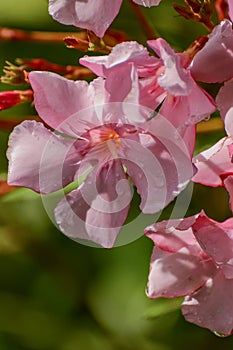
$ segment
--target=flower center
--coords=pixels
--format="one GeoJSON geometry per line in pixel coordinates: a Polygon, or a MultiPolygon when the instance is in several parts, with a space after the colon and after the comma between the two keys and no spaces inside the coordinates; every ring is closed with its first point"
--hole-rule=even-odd
{"type": "Polygon", "coordinates": [[[115,130],[110,127],[105,126],[101,126],[101,127],[94,129],[93,129],[89,131],[90,139],[92,146],[94,146],[98,144],[112,140],[115,142],[115,145],[118,149],[120,145],[120,136],[115,130]]]}

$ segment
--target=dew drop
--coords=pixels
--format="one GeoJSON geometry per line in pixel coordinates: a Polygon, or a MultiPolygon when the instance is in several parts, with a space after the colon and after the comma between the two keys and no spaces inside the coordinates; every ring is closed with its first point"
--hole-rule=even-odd
{"type": "Polygon", "coordinates": [[[223,338],[227,337],[228,335],[215,331],[213,333],[217,336],[223,338]]]}
{"type": "Polygon", "coordinates": [[[172,193],[175,197],[179,195],[180,192],[178,191],[174,191],[176,190],[172,191],[172,193]]]}
{"type": "Polygon", "coordinates": [[[203,120],[205,121],[209,121],[210,117],[210,115],[206,116],[205,116],[203,120]]]}
{"type": "Polygon", "coordinates": [[[177,139],[177,141],[182,139],[181,138],[181,137],[179,132],[177,130],[174,135],[176,141],[177,139]]]}

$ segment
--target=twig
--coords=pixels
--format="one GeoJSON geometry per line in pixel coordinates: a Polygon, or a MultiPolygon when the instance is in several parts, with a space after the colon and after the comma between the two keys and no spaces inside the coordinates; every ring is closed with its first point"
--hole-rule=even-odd
{"type": "Polygon", "coordinates": [[[160,37],[159,33],[151,26],[143,12],[140,6],[129,0],[129,2],[135,13],[139,22],[140,23],[143,30],[148,39],[155,39],[160,37]]]}

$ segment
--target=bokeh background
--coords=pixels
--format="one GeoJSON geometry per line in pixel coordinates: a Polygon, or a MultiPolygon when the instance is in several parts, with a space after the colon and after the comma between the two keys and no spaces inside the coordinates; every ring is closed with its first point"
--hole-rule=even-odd
{"type": "MultiPolygon", "coordinates": [[[[180,313],[179,306],[182,300],[149,300],[145,294],[152,244],[150,240],[143,236],[133,243],[110,250],[91,248],[74,242],[66,237],[56,229],[46,214],[40,196],[32,191],[22,188],[0,196],[0,350],[137,350],[220,349],[233,349],[233,337],[220,339],[208,331],[186,322],[180,313]]],[[[11,27],[28,30],[55,31],[69,32],[75,28],[62,26],[51,19],[47,13],[47,0],[0,0],[0,27],[11,27]]],[[[176,50],[184,50],[200,35],[204,35],[208,33],[199,23],[191,23],[177,16],[170,1],[163,0],[158,8],[143,10],[153,26],[176,50]]],[[[0,75],[6,60],[14,63],[16,58],[44,58],[53,62],[65,65],[76,65],[82,53],[66,48],[64,43],[38,43],[0,40],[0,75]]],[[[195,185],[193,191],[193,197],[187,215],[195,213],[204,208],[208,215],[220,221],[230,216],[228,208],[228,197],[224,189],[210,189],[195,185]]],[[[0,180],[5,180],[7,171],[6,149],[12,121],[20,121],[35,114],[34,107],[28,104],[0,112],[0,180]]],[[[146,39],[128,2],[125,0],[119,16],[114,22],[112,27],[125,31],[130,38],[145,44],[146,39]]],[[[221,130],[208,133],[202,130],[198,135],[197,152],[211,145],[225,133],[221,130]]],[[[0,84],[0,91],[12,89],[11,86],[0,84]]],[[[172,204],[160,217],[168,217],[172,204]]],[[[134,205],[136,210],[139,201],[136,197],[134,205]]]]}

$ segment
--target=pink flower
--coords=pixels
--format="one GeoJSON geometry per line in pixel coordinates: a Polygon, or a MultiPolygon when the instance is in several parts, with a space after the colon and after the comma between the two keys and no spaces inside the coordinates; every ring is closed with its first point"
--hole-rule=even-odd
{"type": "Polygon", "coordinates": [[[119,76],[119,71],[120,67],[133,63],[137,70],[139,78],[140,88],[140,103],[153,109],[155,109],[162,103],[159,113],[165,117],[179,130],[190,150],[192,153],[195,142],[195,129],[194,124],[211,114],[215,110],[216,106],[214,101],[211,96],[198,86],[192,76],[188,64],[188,57],[184,54],[176,54],[164,39],[160,39],[148,41],[148,44],[160,58],[150,56],[148,51],[141,45],[135,42],[126,42],[116,45],[108,56],[100,56],[94,57],[86,56],[80,59],[80,63],[92,70],[97,75],[103,77],[107,77],[114,74],[119,76]]]}
{"type": "Polygon", "coordinates": [[[186,296],[182,305],[182,312],[187,321],[191,322],[219,333],[223,335],[229,335],[233,333],[233,230],[233,217],[222,223],[217,222],[207,217],[203,211],[195,216],[178,220],[160,222],[146,228],[145,232],[148,237],[152,239],[155,245],[151,260],[151,266],[148,284],[148,296],[152,298],[165,297],[170,298],[186,296]]]}
{"type": "Polygon", "coordinates": [[[229,16],[231,20],[232,22],[233,20],[233,4],[232,0],[228,0],[229,12],[229,16]]]}
{"type": "Polygon", "coordinates": [[[233,106],[232,95],[233,83],[233,79],[232,79],[228,81],[224,83],[224,84],[219,91],[217,96],[216,99],[217,105],[220,112],[221,117],[223,120],[225,125],[225,129],[228,135],[229,135],[233,136],[233,106]]]}
{"type": "MultiPolygon", "coordinates": [[[[111,24],[114,19],[117,15],[120,9],[122,2],[122,0],[107,1],[103,0],[68,0],[70,1],[62,0],[49,0],[49,12],[52,17],[59,22],[68,25],[72,25],[93,31],[97,36],[102,37],[111,24]]],[[[141,5],[147,7],[153,6],[157,6],[160,2],[160,0],[133,0],[136,4],[141,5]]]]}
{"type": "Polygon", "coordinates": [[[193,174],[190,154],[185,151],[185,144],[175,136],[176,130],[160,117],[147,123],[146,119],[152,113],[138,104],[138,81],[136,72],[133,66],[128,65],[124,71],[124,75],[109,77],[105,80],[98,78],[89,85],[83,81],[74,82],[49,72],[33,72],[29,74],[29,79],[34,92],[35,107],[42,120],[51,128],[57,130],[56,134],[41,123],[26,121],[16,127],[10,138],[10,146],[8,152],[9,166],[8,184],[28,187],[40,193],[50,193],[62,188],[76,179],[86,175],[86,179],[81,186],[71,192],[62,199],[55,209],[55,218],[62,232],[75,239],[91,240],[105,247],[112,247],[119,232],[127,217],[132,195],[128,180],[130,176],[141,197],[140,209],[145,213],[154,213],[165,207],[187,184],[193,174]]]}
{"type": "Polygon", "coordinates": [[[215,27],[209,37],[209,39],[205,45],[194,57],[190,67],[191,72],[194,79],[205,82],[210,83],[222,82],[232,78],[233,76],[233,35],[232,24],[229,20],[225,20],[215,27]]]}
{"type": "MultiPolygon", "coordinates": [[[[197,171],[192,180],[197,183],[207,186],[215,187],[222,186],[226,187],[226,188],[232,197],[233,184],[233,165],[231,160],[233,153],[233,141],[231,137],[225,137],[220,140],[214,145],[208,149],[202,152],[193,159],[194,164],[197,169],[197,171]]],[[[231,197],[230,202],[231,209],[233,212],[233,198],[231,197]]]]}
{"type": "Polygon", "coordinates": [[[197,171],[192,180],[197,183],[200,183],[204,185],[213,187],[224,186],[230,194],[230,206],[233,213],[233,165],[232,161],[233,153],[233,105],[232,96],[233,80],[230,81],[226,82],[219,92],[216,99],[218,107],[225,124],[225,128],[228,136],[221,139],[213,146],[197,155],[193,160],[196,167],[197,171]]]}

